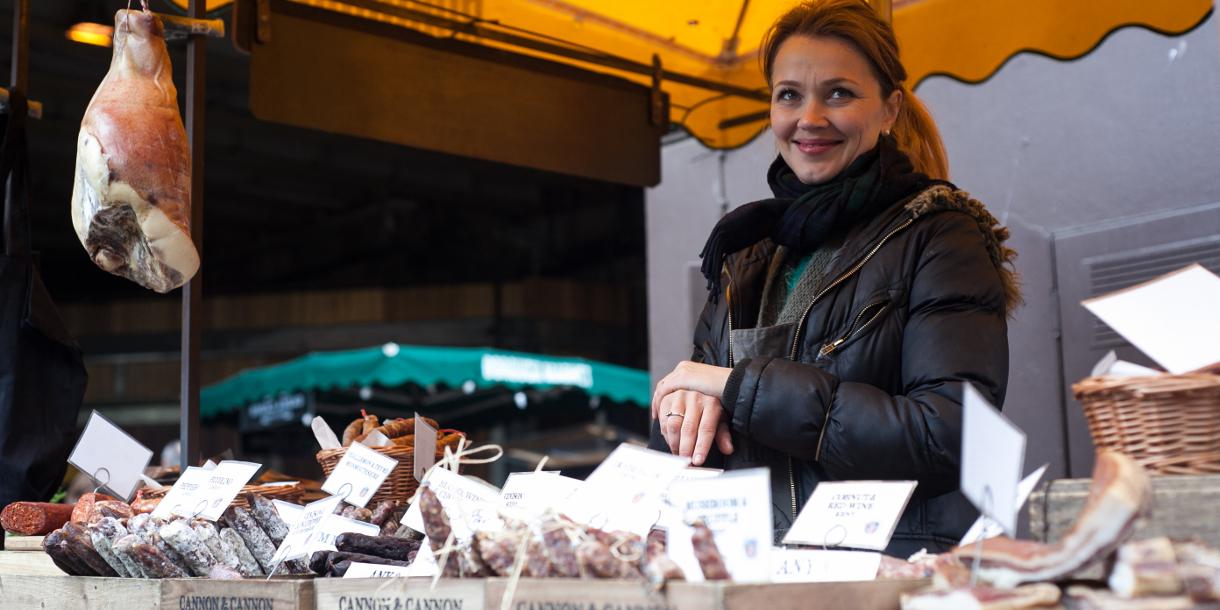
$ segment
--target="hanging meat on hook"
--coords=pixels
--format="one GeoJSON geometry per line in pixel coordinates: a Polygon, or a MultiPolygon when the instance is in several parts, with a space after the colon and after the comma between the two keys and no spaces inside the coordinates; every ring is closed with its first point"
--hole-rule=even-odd
{"type": "Polygon", "coordinates": [[[85,111],[79,132],[71,217],[75,230],[90,257],[99,267],[163,294],[188,282],[199,268],[199,257],[190,233],[190,196],[191,162],[186,133],[178,110],[177,97],[161,19],[146,10],[119,10],[116,15],[112,65],[85,111]]]}

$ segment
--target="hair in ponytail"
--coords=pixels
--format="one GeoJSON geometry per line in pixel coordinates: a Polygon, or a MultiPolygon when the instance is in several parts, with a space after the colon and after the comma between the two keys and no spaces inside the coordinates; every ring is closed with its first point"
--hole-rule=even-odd
{"type": "Polygon", "coordinates": [[[909,156],[915,170],[937,179],[948,179],[948,163],[939,131],[926,107],[904,84],[908,74],[899,59],[899,49],[891,26],[864,0],[809,0],[783,14],[773,25],[764,39],[760,55],[763,71],[770,84],[776,55],[783,42],[793,35],[837,38],[853,45],[869,62],[882,88],[882,97],[888,97],[895,89],[902,92],[902,103],[892,131],[901,150],[909,156]]]}

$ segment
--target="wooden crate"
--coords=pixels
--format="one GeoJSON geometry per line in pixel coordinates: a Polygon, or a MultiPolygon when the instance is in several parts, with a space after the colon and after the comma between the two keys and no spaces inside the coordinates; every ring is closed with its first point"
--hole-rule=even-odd
{"type": "MultiPolygon", "coordinates": [[[[1214,547],[1220,546],[1220,475],[1152,476],[1154,497],[1150,516],[1138,524],[1133,538],[1142,539],[1160,536],[1183,540],[1197,539],[1214,547]]],[[[1059,540],[1074,523],[1087,498],[1091,479],[1063,479],[1053,481],[1034,493],[1029,500],[1031,534],[1040,541],[1053,543],[1059,540]]]]}
{"type": "MultiPolygon", "coordinates": [[[[679,610],[841,610],[899,610],[901,594],[927,586],[928,580],[907,580],[837,583],[776,584],[672,583],[663,591],[654,591],[650,585],[635,581],[598,581],[567,579],[520,579],[508,607],[514,610],[528,610],[552,608],[583,609],[679,610]]],[[[332,579],[315,580],[316,607],[320,610],[349,610],[356,608],[441,608],[456,610],[499,610],[508,588],[508,579],[464,580],[441,579],[433,589],[429,578],[359,579],[332,579]]]]}
{"type": "Polygon", "coordinates": [[[7,610],[107,610],[118,608],[125,610],[156,610],[162,607],[161,581],[141,579],[102,578],[0,574],[0,605],[7,610]]]}
{"type": "Polygon", "coordinates": [[[837,610],[841,609],[864,610],[899,610],[901,594],[927,587],[931,581],[927,579],[911,579],[852,582],[785,584],[723,585],[716,607],[722,610],[837,610]]]}
{"type": "Polygon", "coordinates": [[[352,610],[356,608],[384,609],[405,608],[432,608],[452,610],[483,610],[486,606],[485,580],[439,580],[434,588],[430,578],[347,579],[341,578],[318,578],[314,582],[315,607],[319,610],[352,610]]]}
{"type": "Polygon", "coordinates": [[[232,608],[236,609],[279,610],[314,609],[312,579],[286,579],[212,580],[199,578],[155,580],[145,579],[0,574],[0,606],[6,610],[111,610],[117,608],[124,610],[183,610],[232,608]]]}
{"type": "Polygon", "coordinates": [[[280,578],[271,579],[215,580],[201,578],[160,580],[159,607],[169,610],[207,610],[227,608],[234,609],[279,610],[313,609],[315,605],[313,578],[280,578]]]}

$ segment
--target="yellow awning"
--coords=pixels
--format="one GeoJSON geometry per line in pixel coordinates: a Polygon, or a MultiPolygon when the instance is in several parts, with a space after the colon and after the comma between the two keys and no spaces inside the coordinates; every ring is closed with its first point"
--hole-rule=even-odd
{"type": "MultiPolygon", "coordinates": [[[[572,64],[650,85],[655,79],[654,57],[660,60],[661,86],[669,95],[671,121],[684,127],[710,148],[730,148],[743,145],[765,128],[767,90],[758,65],[758,45],[773,19],[797,3],[793,0],[438,0],[429,3],[408,0],[286,0],[423,31],[439,37],[456,36],[461,39],[572,64]]],[[[1088,53],[1115,29],[1136,25],[1174,36],[1197,26],[1212,10],[1212,0],[1106,0],[894,0],[893,19],[912,87],[930,75],[945,75],[967,82],[980,82],[996,72],[1010,57],[1022,52],[1036,52],[1064,60],[1088,53]]]]}

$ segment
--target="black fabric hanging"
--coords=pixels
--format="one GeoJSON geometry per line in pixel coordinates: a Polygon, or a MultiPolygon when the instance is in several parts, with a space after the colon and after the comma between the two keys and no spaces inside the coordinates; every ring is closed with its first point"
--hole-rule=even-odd
{"type": "Polygon", "coordinates": [[[5,135],[0,150],[0,190],[5,188],[3,229],[0,233],[0,382],[0,507],[17,500],[45,501],[56,492],[66,469],[66,460],[76,436],[76,422],[88,379],[79,347],[67,331],[42,282],[31,246],[29,215],[29,173],[26,134],[27,102],[20,91],[11,91],[7,114],[0,115],[0,127],[5,135]]]}

